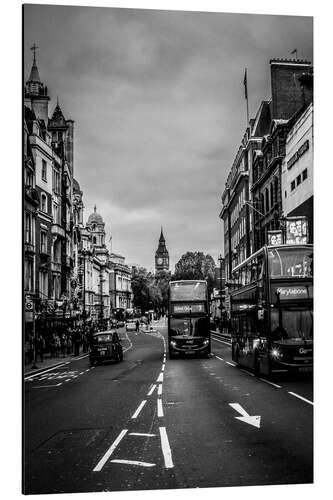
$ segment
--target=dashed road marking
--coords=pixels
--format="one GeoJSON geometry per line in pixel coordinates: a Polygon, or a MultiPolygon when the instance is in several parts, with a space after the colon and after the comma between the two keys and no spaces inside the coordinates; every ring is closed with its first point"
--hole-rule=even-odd
{"type": "Polygon", "coordinates": [[[293,392],[289,391],[288,392],[288,393],[297,398],[298,398],[311,405],[313,405],[315,404],[311,401],[293,392]]]}
{"type": "Polygon", "coordinates": [[[224,361],[224,359],[216,355],[215,357],[220,360],[223,361],[224,361]]]}
{"type": "Polygon", "coordinates": [[[157,378],[156,382],[163,382],[163,374],[162,371],[159,375],[158,380],[157,378]]]}
{"type": "Polygon", "coordinates": [[[139,414],[146,403],[148,401],[144,400],[140,403],[140,404],[136,411],[134,413],[131,418],[134,419],[136,419],[139,414]]]}
{"type": "Polygon", "coordinates": [[[224,341],[216,338],[212,336],[212,339],[215,341],[226,344],[226,345],[230,346],[231,344],[230,342],[224,341]]]}
{"type": "Polygon", "coordinates": [[[128,429],[123,429],[120,433],[116,439],[98,463],[93,470],[94,472],[99,471],[101,470],[116,448],[128,431],[128,429]]]}
{"type": "Polygon", "coordinates": [[[233,363],[226,361],[226,365],[227,364],[231,366],[235,367],[237,366],[233,363]]]}
{"type": "Polygon", "coordinates": [[[171,449],[170,447],[168,438],[165,427],[159,427],[161,441],[161,445],[164,458],[165,466],[167,468],[173,468],[174,466],[172,458],[171,449]]]}
{"type": "Polygon", "coordinates": [[[262,378],[258,377],[259,379],[260,380],[273,386],[277,388],[281,388],[281,386],[279,385],[274,383],[262,378]]]}
{"type": "Polygon", "coordinates": [[[159,384],[158,389],[158,395],[162,395],[162,384],[159,384]]]}
{"type": "Polygon", "coordinates": [[[151,437],[155,437],[156,435],[157,434],[144,433],[132,432],[130,433],[129,434],[129,435],[138,436],[151,437]]]}
{"type": "Polygon", "coordinates": [[[62,383],[58,383],[60,384],[50,385],[34,386],[31,388],[35,389],[40,388],[44,388],[57,387],[62,385],[62,383]]]}
{"type": "Polygon", "coordinates": [[[241,369],[239,370],[253,377],[256,376],[254,374],[244,369],[241,369]]]}
{"type": "Polygon", "coordinates": [[[145,467],[152,467],[156,465],[157,464],[144,462],[138,461],[126,460],[118,459],[114,459],[110,462],[117,463],[132,465],[135,465],[145,467]]]}
{"type": "Polygon", "coordinates": [[[158,417],[162,417],[164,416],[162,404],[162,400],[163,399],[159,398],[157,400],[157,415],[158,417]]]}

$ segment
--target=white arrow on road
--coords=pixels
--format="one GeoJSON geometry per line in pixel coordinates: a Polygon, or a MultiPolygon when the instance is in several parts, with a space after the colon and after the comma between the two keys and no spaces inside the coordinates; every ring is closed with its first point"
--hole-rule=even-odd
{"type": "Polygon", "coordinates": [[[236,403],[229,403],[229,405],[239,413],[243,416],[239,417],[234,417],[237,419],[242,421],[255,427],[260,428],[260,426],[261,416],[251,416],[244,410],[240,404],[236,403]]]}

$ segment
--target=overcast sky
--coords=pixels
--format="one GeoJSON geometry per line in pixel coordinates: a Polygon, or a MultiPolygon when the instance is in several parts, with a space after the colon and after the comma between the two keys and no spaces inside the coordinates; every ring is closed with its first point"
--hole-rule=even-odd
{"type": "Polygon", "coordinates": [[[162,223],[172,268],[186,250],[208,252],[216,260],[223,247],[223,225],[218,217],[221,206],[221,196],[226,178],[246,127],[246,107],[243,84],[244,68],[248,67],[248,85],[250,116],[254,116],[261,100],[270,97],[269,59],[277,57],[286,59],[294,48],[298,48],[298,57],[312,60],[312,18],[297,17],[157,11],[103,8],[26,5],[24,25],[24,79],[28,78],[32,62],[31,44],[38,43],[37,62],[41,79],[48,87],[51,99],[50,110],[52,114],[58,96],[65,117],[75,120],[75,146],[74,173],[84,193],[85,221],[93,210],[94,203],[106,223],[107,241],[112,232],[112,251],[123,254],[128,262],[140,264],[150,269],[154,264],[154,257],[162,223]]]}

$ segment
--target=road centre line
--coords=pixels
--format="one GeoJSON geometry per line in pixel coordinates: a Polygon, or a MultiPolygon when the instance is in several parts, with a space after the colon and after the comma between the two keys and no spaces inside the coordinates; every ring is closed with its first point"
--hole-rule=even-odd
{"type": "Polygon", "coordinates": [[[281,388],[281,386],[277,384],[274,383],[262,378],[258,377],[258,379],[271,385],[277,388],[281,388]]]}
{"type": "Polygon", "coordinates": [[[164,372],[165,365],[162,365],[161,371],[164,372]]]}
{"type": "Polygon", "coordinates": [[[164,458],[165,466],[167,468],[173,468],[174,466],[172,458],[171,450],[165,427],[159,427],[161,441],[161,445],[164,458]]]}
{"type": "Polygon", "coordinates": [[[164,415],[163,411],[162,402],[161,398],[158,398],[157,401],[157,416],[159,417],[163,417],[164,415]]]}
{"type": "Polygon", "coordinates": [[[162,395],[162,384],[159,384],[158,389],[158,395],[162,395]]]}
{"type": "Polygon", "coordinates": [[[237,366],[233,363],[226,361],[226,365],[227,364],[231,366],[235,367],[237,366]]]}
{"type": "Polygon", "coordinates": [[[134,413],[131,418],[134,419],[136,419],[139,414],[146,403],[148,401],[144,400],[140,403],[140,404],[136,411],[134,413]]]}
{"type": "Polygon", "coordinates": [[[158,380],[157,378],[156,382],[163,382],[163,374],[162,371],[159,375],[158,380]]]}
{"type": "Polygon", "coordinates": [[[289,391],[288,392],[288,393],[296,397],[297,398],[298,398],[311,405],[313,405],[315,404],[311,401],[293,392],[289,391]]]}
{"type": "Polygon", "coordinates": [[[120,433],[116,439],[98,463],[93,470],[94,472],[99,471],[102,469],[106,462],[110,457],[111,455],[128,431],[128,429],[123,429],[120,433]]]}
{"type": "Polygon", "coordinates": [[[117,463],[132,465],[136,465],[146,467],[152,467],[156,465],[157,464],[144,462],[139,461],[135,461],[119,459],[114,459],[110,462],[117,463]]]}
{"type": "Polygon", "coordinates": [[[224,361],[224,359],[216,355],[215,357],[220,360],[223,361],[224,361]]]}
{"type": "Polygon", "coordinates": [[[129,434],[129,435],[138,436],[151,437],[155,437],[156,435],[157,434],[144,433],[132,432],[130,433],[129,434]]]}
{"type": "Polygon", "coordinates": [[[156,384],[153,384],[153,385],[150,390],[147,394],[147,396],[151,396],[151,395],[154,391],[156,388],[156,384]]]}

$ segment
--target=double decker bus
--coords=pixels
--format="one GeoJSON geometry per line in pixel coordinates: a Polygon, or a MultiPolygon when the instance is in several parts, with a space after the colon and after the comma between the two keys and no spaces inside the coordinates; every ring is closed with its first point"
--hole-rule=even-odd
{"type": "Polygon", "coordinates": [[[298,245],[265,246],[233,269],[232,276],[233,289],[230,293],[232,330],[231,334],[232,346],[232,358],[237,364],[253,369],[256,374],[265,374],[269,376],[277,372],[295,371],[299,372],[312,371],[313,367],[313,245],[298,245]]]}
{"type": "Polygon", "coordinates": [[[209,306],[207,286],[207,282],[203,280],[183,280],[169,282],[168,303],[168,335],[169,357],[172,358],[178,355],[200,354],[209,356],[211,350],[209,306]]]}

